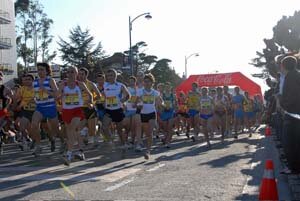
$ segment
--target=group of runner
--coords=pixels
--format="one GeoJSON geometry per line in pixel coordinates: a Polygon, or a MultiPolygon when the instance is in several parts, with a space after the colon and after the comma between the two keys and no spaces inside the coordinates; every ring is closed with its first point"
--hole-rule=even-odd
{"type": "MultiPolygon", "coordinates": [[[[145,146],[144,158],[148,161],[153,141],[153,134],[158,137],[166,148],[170,148],[173,134],[179,135],[184,132],[189,140],[198,141],[198,133],[203,133],[208,146],[211,147],[210,140],[214,134],[221,134],[222,143],[226,135],[230,135],[232,130],[236,131],[233,138],[238,138],[238,133],[247,129],[251,137],[254,128],[260,124],[260,118],[262,110],[262,103],[259,97],[250,98],[246,91],[242,96],[238,87],[234,88],[235,95],[230,94],[228,86],[213,88],[199,87],[197,83],[192,83],[192,89],[186,94],[181,91],[177,97],[170,83],[158,84],[154,90],[155,79],[153,75],[139,72],[136,77],[130,77],[126,85],[117,81],[117,71],[110,69],[104,73],[97,74],[96,84],[88,79],[89,71],[85,68],[68,67],[67,72],[67,77],[58,84],[51,76],[51,67],[46,63],[37,63],[38,78],[34,78],[31,74],[24,74],[21,78],[21,85],[11,90],[3,85],[0,86],[0,123],[3,132],[9,132],[8,123],[9,113],[14,112],[13,127],[20,133],[19,146],[23,149],[28,146],[34,149],[33,155],[38,158],[42,152],[41,139],[41,129],[47,133],[50,141],[51,153],[56,150],[56,138],[60,138],[61,144],[59,152],[63,154],[64,164],[69,165],[73,159],[85,160],[84,149],[91,142],[95,148],[99,147],[100,138],[102,138],[105,144],[112,147],[116,141],[114,137],[117,132],[123,154],[131,147],[140,153],[145,146]]],[[[1,80],[4,74],[0,74],[1,80]]]]}

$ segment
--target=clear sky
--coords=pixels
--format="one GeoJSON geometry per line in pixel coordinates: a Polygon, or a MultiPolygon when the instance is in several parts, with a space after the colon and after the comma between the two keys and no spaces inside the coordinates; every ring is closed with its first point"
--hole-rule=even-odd
{"type": "MultiPolygon", "coordinates": [[[[78,25],[84,28],[88,28],[97,41],[101,41],[104,49],[108,55],[129,49],[129,42],[128,19],[129,15],[133,18],[144,12],[151,12],[152,20],[140,18],[133,23],[132,38],[133,44],[140,41],[145,41],[148,45],[146,53],[155,55],[161,58],[167,58],[172,60],[171,66],[175,68],[176,72],[181,76],[184,71],[184,57],[196,52],[199,53],[199,57],[191,57],[188,61],[188,75],[204,73],[241,71],[248,76],[252,73],[259,72],[259,70],[248,64],[255,56],[255,52],[264,48],[263,38],[272,38],[272,29],[283,15],[293,15],[294,11],[300,10],[300,2],[295,0],[205,0],[90,0],[41,0],[49,17],[55,21],[51,32],[57,41],[59,36],[66,40],[70,29],[78,25]]],[[[249,77],[260,84],[264,85],[262,80],[249,77]]],[[[52,48],[57,48],[56,42],[52,48]]]]}

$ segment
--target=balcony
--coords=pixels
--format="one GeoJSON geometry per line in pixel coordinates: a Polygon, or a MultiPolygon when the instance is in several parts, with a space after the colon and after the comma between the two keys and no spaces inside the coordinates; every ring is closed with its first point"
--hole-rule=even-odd
{"type": "Polygon", "coordinates": [[[3,72],[4,75],[11,75],[15,72],[14,71],[11,64],[5,63],[0,63],[0,71],[3,72]]]}
{"type": "Polygon", "coordinates": [[[9,13],[2,10],[0,10],[0,24],[9,24],[11,22],[9,13]]]}
{"type": "Polygon", "coordinates": [[[10,38],[0,38],[0,49],[10,49],[12,47],[11,40],[10,38]]]}

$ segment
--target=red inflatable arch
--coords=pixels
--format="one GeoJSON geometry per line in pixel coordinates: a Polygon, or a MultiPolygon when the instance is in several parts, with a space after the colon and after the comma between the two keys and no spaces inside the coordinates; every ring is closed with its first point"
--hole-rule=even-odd
{"type": "Polygon", "coordinates": [[[176,88],[176,92],[177,94],[181,91],[182,91],[186,94],[191,88],[192,83],[195,82],[201,87],[203,86],[208,87],[212,87],[221,86],[228,85],[226,86],[234,85],[238,86],[244,91],[248,91],[251,98],[255,95],[260,95],[262,99],[262,96],[261,87],[253,81],[241,73],[239,72],[232,72],[234,73],[213,74],[209,74],[193,75],[189,76],[189,78],[184,81],[176,88]]]}

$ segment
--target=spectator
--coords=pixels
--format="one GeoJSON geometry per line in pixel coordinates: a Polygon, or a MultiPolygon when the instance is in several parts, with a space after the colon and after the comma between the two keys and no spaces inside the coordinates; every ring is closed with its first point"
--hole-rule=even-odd
{"type": "Polygon", "coordinates": [[[300,88],[300,73],[296,70],[297,64],[297,59],[292,56],[286,56],[281,62],[281,71],[285,76],[282,91],[282,95],[280,99],[280,104],[284,111],[285,111],[283,129],[283,133],[282,137],[284,150],[286,155],[288,168],[284,169],[281,173],[290,174],[288,173],[300,174],[300,134],[300,120],[297,115],[300,115],[300,92],[299,94],[300,88]]]}

